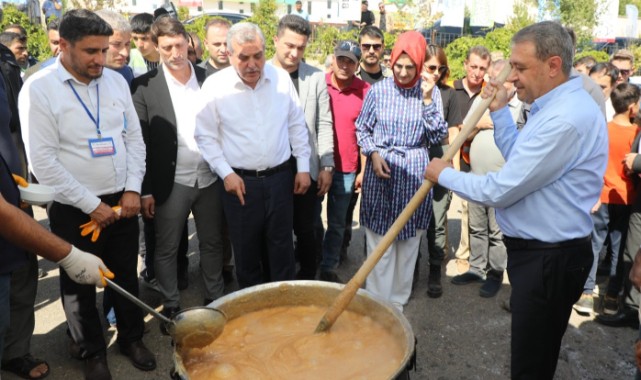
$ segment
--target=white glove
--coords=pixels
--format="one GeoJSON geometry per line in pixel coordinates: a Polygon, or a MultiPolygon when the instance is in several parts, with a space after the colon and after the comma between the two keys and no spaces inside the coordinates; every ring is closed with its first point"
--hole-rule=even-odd
{"type": "Polygon", "coordinates": [[[114,276],[105,265],[101,259],[94,255],[80,250],[73,245],[70,253],[58,263],[66,272],[73,281],[81,284],[94,285],[101,288],[107,285],[102,276],[104,276],[111,278],[114,276]]]}

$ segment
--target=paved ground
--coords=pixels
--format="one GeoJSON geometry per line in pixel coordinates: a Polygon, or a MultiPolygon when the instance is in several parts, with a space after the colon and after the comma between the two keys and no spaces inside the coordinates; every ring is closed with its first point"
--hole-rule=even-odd
{"type": "MultiPolygon", "coordinates": [[[[510,315],[498,306],[510,294],[507,281],[496,298],[484,299],[478,296],[479,285],[455,286],[448,281],[456,272],[454,261],[448,262],[444,282],[444,296],[438,299],[431,299],[426,296],[427,260],[421,260],[421,280],[405,312],[418,339],[418,369],[410,375],[414,379],[509,379],[510,315]]],[[[637,335],[635,330],[609,328],[593,323],[592,318],[582,317],[573,313],[562,347],[556,379],[632,379],[634,372],[632,345],[637,335]]],[[[32,343],[32,353],[37,357],[46,359],[51,367],[50,379],[82,379],[83,362],[69,358],[65,322],[59,297],[58,271],[55,265],[41,260],[40,265],[50,273],[40,280],[36,308],[36,328],[32,343]]],[[[106,330],[105,335],[110,343],[108,360],[114,378],[131,380],[166,379],[172,364],[172,352],[169,338],[160,334],[157,321],[148,316],[146,320],[149,332],[144,339],[149,348],[157,355],[158,367],[155,371],[145,373],[133,368],[125,357],[119,354],[113,330],[106,330]]],[[[198,305],[202,299],[202,285],[199,275],[193,220],[190,224],[190,288],[181,293],[183,307],[198,305]]],[[[363,231],[355,223],[355,231],[347,262],[340,268],[339,274],[345,279],[353,275],[363,261],[363,231]]],[[[461,228],[455,201],[450,210],[449,235],[450,247],[457,248],[461,228]]],[[[159,298],[155,291],[142,287],[141,298],[152,305],[159,306],[159,298]]],[[[36,217],[46,225],[46,215],[39,209],[36,217]]],[[[2,379],[11,380],[19,378],[2,371],[2,379]]]]}

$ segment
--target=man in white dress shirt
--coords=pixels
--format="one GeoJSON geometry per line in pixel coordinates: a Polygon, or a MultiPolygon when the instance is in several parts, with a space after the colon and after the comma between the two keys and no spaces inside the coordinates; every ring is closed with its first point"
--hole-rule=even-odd
{"type": "MultiPolygon", "coordinates": [[[[62,53],[54,64],[33,75],[23,88],[19,98],[20,118],[28,131],[30,158],[33,171],[40,183],[54,187],[57,192],[49,213],[52,232],[82,249],[100,257],[116,276],[114,281],[134,295],[138,294],[137,268],[138,224],[141,185],[145,171],[145,148],[137,115],[132,102],[127,83],[121,75],[109,69],[103,71],[112,28],[102,19],[89,10],[71,10],[65,14],[60,25],[60,48],[62,53]],[[97,223],[103,229],[99,236],[81,236],[79,226],[90,221],[97,223]],[[116,204],[121,206],[120,212],[113,211],[116,204]]],[[[106,344],[96,303],[96,287],[77,284],[61,269],[60,280],[62,298],[73,349],[78,357],[85,360],[85,379],[111,379],[106,359],[106,344]]],[[[118,294],[111,294],[118,323],[118,342],[122,353],[130,358],[134,366],[143,370],[153,370],[156,366],[154,355],[142,343],[144,328],[143,314],[137,306],[118,294]]]]}
{"type": "Polygon", "coordinates": [[[293,194],[304,194],[310,185],[309,165],[310,149],[304,115],[293,84],[287,72],[265,63],[265,39],[259,28],[252,23],[238,23],[231,28],[227,36],[227,45],[232,66],[220,71],[207,79],[201,90],[202,104],[197,114],[195,135],[200,151],[212,170],[224,179],[223,205],[234,250],[237,279],[241,289],[269,281],[293,280],[295,275],[292,232],[293,216],[293,194]],[[296,160],[297,172],[294,179],[289,162],[292,153],[296,160]]]}

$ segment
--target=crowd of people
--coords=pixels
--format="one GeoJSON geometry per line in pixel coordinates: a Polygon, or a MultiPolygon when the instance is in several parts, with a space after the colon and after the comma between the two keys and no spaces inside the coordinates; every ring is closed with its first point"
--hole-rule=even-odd
{"type": "Polygon", "coordinates": [[[512,378],[553,379],[561,343],[572,309],[585,315],[600,311],[595,320],[606,325],[638,327],[641,257],[634,259],[641,242],[641,191],[634,191],[641,168],[638,131],[640,90],[627,82],[634,71],[634,58],[628,51],[618,51],[607,64],[583,59],[574,62],[573,32],[546,21],[524,28],[513,37],[509,60],[478,45],[469,49],[464,64],[466,77],[450,82],[446,52],[416,32],[401,33],[390,51],[385,50],[384,32],[372,24],[361,25],[358,40],[337,41],[325,72],[303,61],[311,30],[308,20],[294,13],[281,18],[273,41],[266,41],[258,25],[213,19],[205,25],[204,42],[169,15],[142,13],[128,20],[115,11],[70,10],[47,25],[53,59],[24,67],[26,35],[19,30],[0,33],[0,92],[1,214],[16,223],[3,223],[0,264],[0,309],[0,342],[3,369],[31,379],[45,378],[51,370],[47,362],[30,355],[38,272],[34,252],[61,263],[60,288],[72,356],[84,361],[86,379],[111,379],[102,327],[104,320],[118,328],[117,343],[134,367],[147,372],[156,369],[155,355],[143,344],[143,311],[107,287],[101,309],[96,306],[96,288],[106,275],[135,296],[141,283],[159,292],[164,316],[171,317],[182,309],[180,291],[188,287],[187,218],[194,215],[205,306],[223,295],[226,286],[235,280],[241,289],[268,282],[300,279],[343,282],[336,272],[350,245],[355,208],[360,198],[360,225],[365,229],[366,255],[370,255],[426,177],[436,185],[392,243],[366,281],[366,289],[402,311],[409,300],[418,272],[421,240],[426,236],[429,265],[427,296],[437,298],[443,295],[442,271],[448,257],[447,216],[453,192],[463,199],[461,243],[454,256],[458,273],[451,281],[457,285],[480,283],[479,296],[489,298],[499,293],[506,270],[513,290],[506,307],[512,314],[512,378]],[[31,207],[20,204],[13,178],[25,178],[53,187],[57,192],[48,212],[52,235],[35,229],[31,207]],[[477,123],[451,164],[440,159],[466,123],[477,123]],[[593,306],[598,271],[609,275],[602,308],[593,306]],[[485,98],[496,96],[480,120],[467,121],[485,98]],[[79,227],[92,220],[100,228],[93,237],[81,235],[79,227]],[[508,64],[511,71],[505,84],[495,80],[508,64]],[[275,44],[275,56],[265,57],[265,44],[275,44]],[[327,225],[321,222],[321,202],[326,201],[327,225]],[[34,231],[45,237],[31,242],[34,231]]]}

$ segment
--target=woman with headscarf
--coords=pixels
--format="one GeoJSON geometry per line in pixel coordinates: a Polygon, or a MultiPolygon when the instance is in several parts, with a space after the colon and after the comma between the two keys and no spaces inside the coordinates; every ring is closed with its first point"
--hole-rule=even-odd
{"type": "MultiPolygon", "coordinates": [[[[360,222],[365,228],[368,256],[372,251],[423,182],[423,169],[429,160],[428,147],[433,144],[439,144],[448,129],[440,108],[440,95],[433,76],[421,74],[426,54],[426,42],[419,32],[407,32],[400,35],[391,54],[393,76],[375,84],[367,94],[362,110],[356,122],[358,142],[364,155],[368,156],[362,188],[362,201],[360,209],[360,222]]],[[[414,267],[418,254],[420,240],[428,226],[431,213],[431,193],[420,206],[383,256],[366,281],[367,290],[389,301],[401,310],[410,297],[414,267]]]]}

